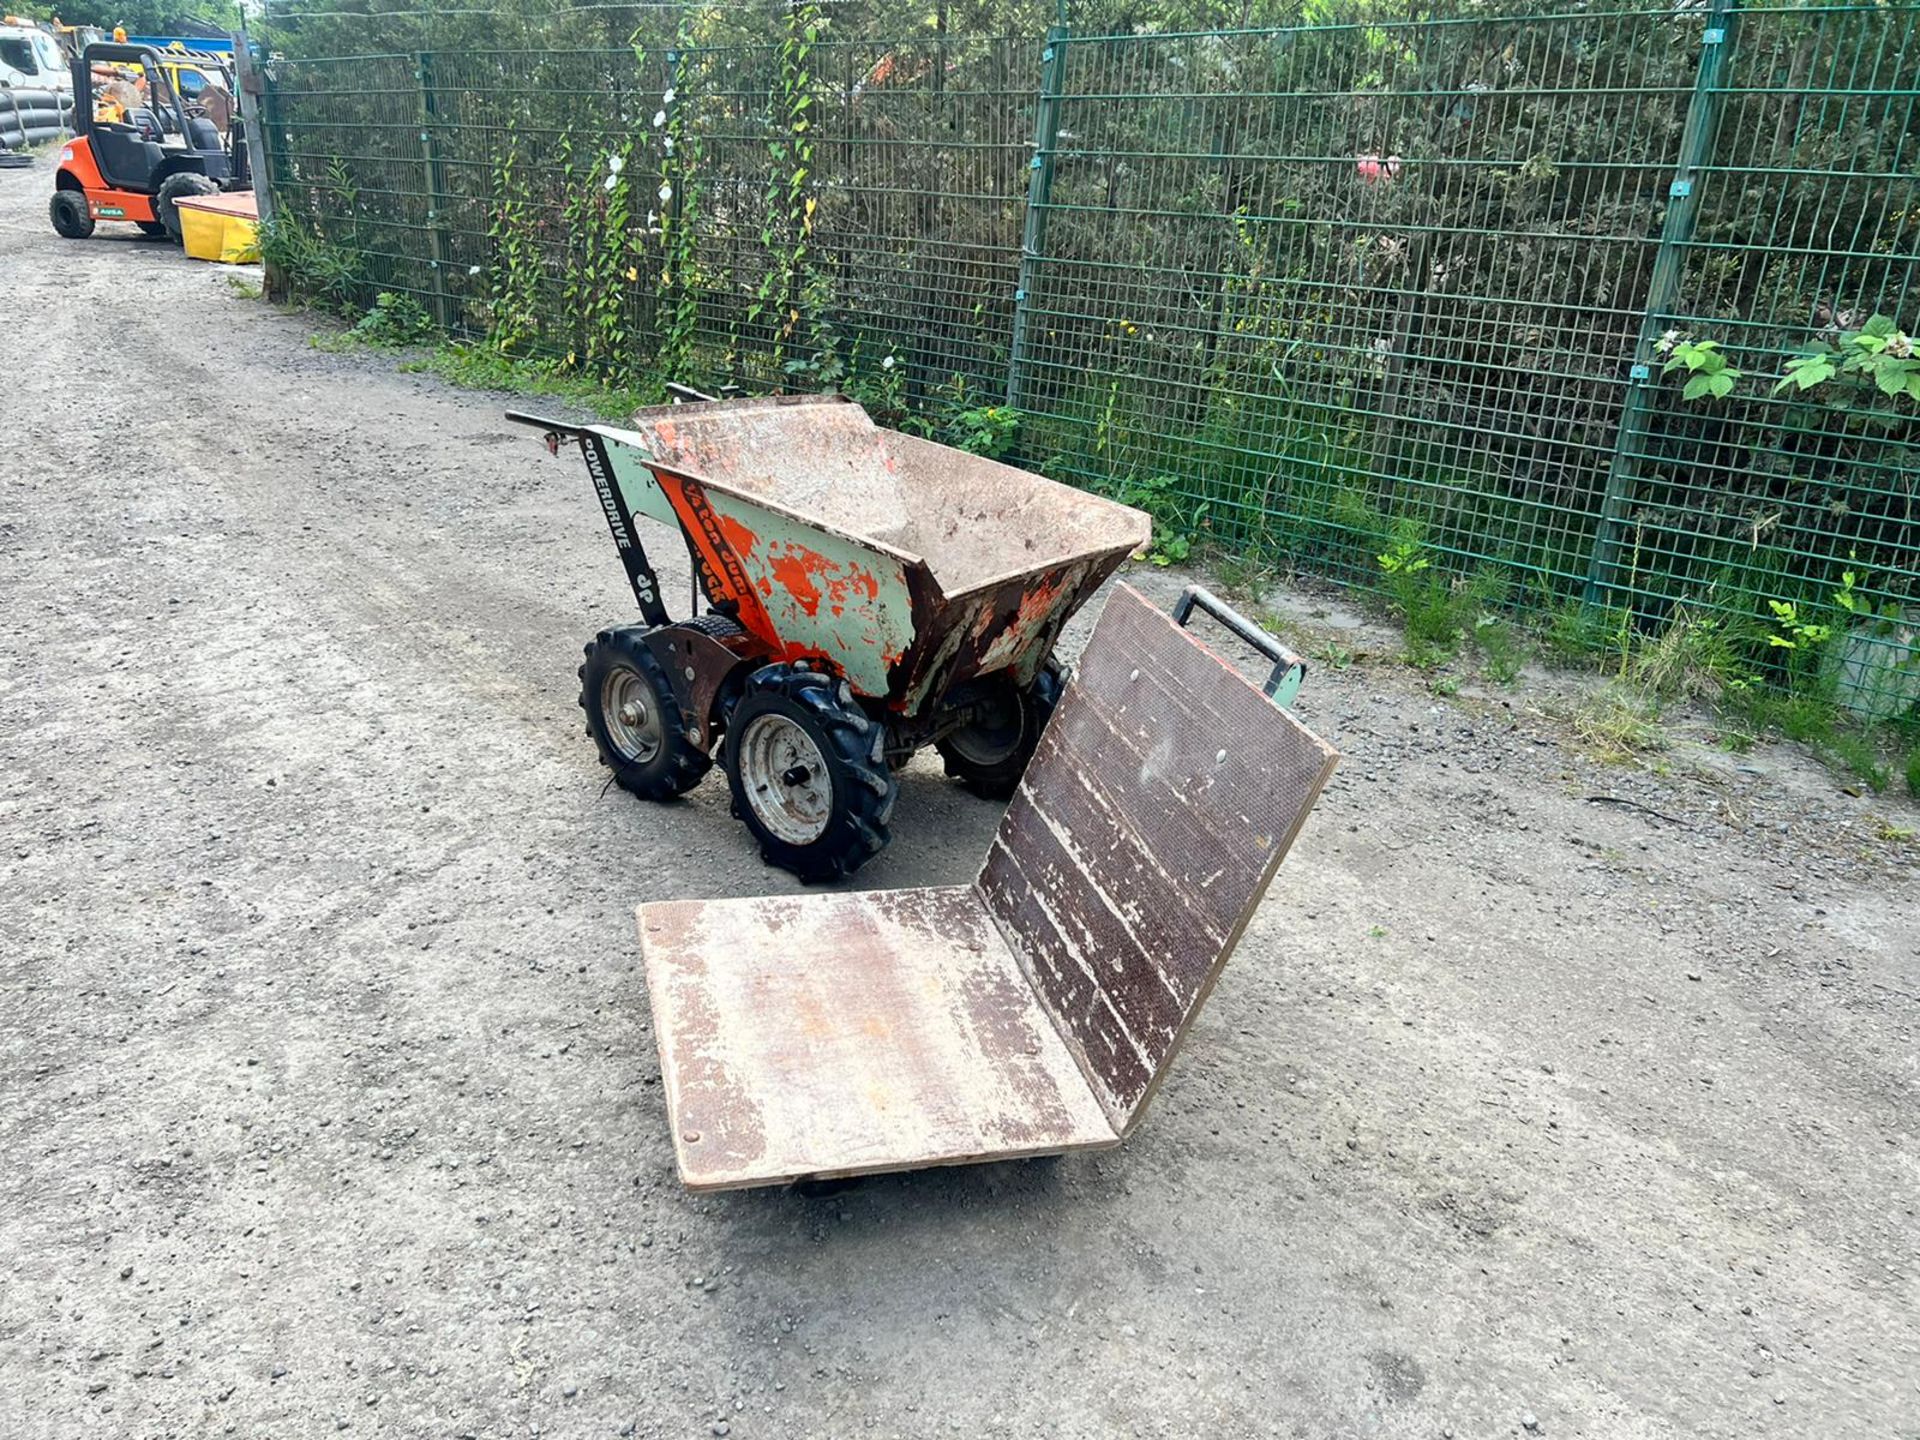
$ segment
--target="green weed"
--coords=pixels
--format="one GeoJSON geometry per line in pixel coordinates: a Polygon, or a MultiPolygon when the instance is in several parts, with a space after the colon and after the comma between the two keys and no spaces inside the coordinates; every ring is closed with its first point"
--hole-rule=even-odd
{"type": "Polygon", "coordinates": [[[1335,671],[1344,671],[1353,665],[1357,657],[1354,651],[1336,641],[1326,641],[1314,651],[1314,658],[1335,671]]]}
{"type": "Polygon", "coordinates": [[[1483,566],[1470,577],[1450,577],[1434,567],[1418,522],[1402,521],[1396,528],[1392,539],[1377,559],[1390,605],[1404,623],[1407,661],[1418,668],[1432,669],[1452,659],[1466,643],[1490,639],[1499,655],[1498,667],[1516,675],[1521,661],[1520,649],[1508,637],[1495,635],[1502,623],[1495,612],[1505,595],[1507,581],[1499,567],[1483,566]]]}
{"type": "Polygon", "coordinates": [[[1488,678],[1503,686],[1511,685],[1518,677],[1531,655],[1531,647],[1523,630],[1508,617],[1491,611],[1482,611],[1475,619],[1473,639],[1483,658],[1483,669],[1488,678]]]}
{"type": "Polygon", "coordinates": [[[335,243],[291,213],[282,211],[270,221],[261,221],[258,233],[262,260],[269,276],[278,275],[293,294],[318,308],[349,313],[356,309],[365,287],[365,259],[352,245],[335,243]]]}
{"type": "Polygon", "coordinates": [[[1621,763],[1645,752],[1665,748],[1667,739],[1659,724],[1658,706],[1642,693],[1625,686],[1609,685],[1605,690],[1577,705],[1569,718],[1577,738],[1598,760],[1621,763]]]}
{"type": "Polygon", "coordinates": [[[605,420],[626,420],[639,408],[662,403],[666,395],[660,382],[652,377],[627,385],[610,385],[569,372],[555,362],[512,358],[482,345],[448,344],[402,364],[401,370],[412,373],[431,373],[461,387],[554,397],[580,404],[605,420]]]}
{"type": "Polygon", "coordinates": [[[1751,751],[1758,737],[1750,731],[1733,725],[1722,724],[1715,741],[1722,749],[1734,754],[1745,754],[1751,751]]]}
{"type": "Polygon", "coordinates": [[[1019,412],[1006,406],[986,405],[957,408],[949,414],[939,437],[941,442],[965,452],[998,460],[1013,448],[1020,420],[1019,412]]]}
{"type": "Polygon", "coordinates": [[[1598,664],[1617,625],[1616,612],[1589,605],[1577,598],[1569,597],[1549,608],[1543,634],[1544,645],[1552,655],[1564,663],[1592,667],[1598,664]]]}
{"type": "Polygon", "coordinates": [[[1192,554],[1196,530],[1205,524],[1205,505],[1196,506],[1181,488],[1179,476],[1160,473],[1122,487],[1118,499],[1147,513],[1153,526],[1149,558],[1154,564],[1162,566],[1184,562],[1192,554]]]}
{"type": "Polygon", "coordinates": [[[1858,778],[1876,793],[1885,791],[1892,778],[1892,768],[1884,762],[1871,738],[1854,729],[1835,727],[1821,747],[1830,763],[1837,763],[1858,778]]]}
{"type": "Polygon", "coordinates": [[[349,332],[354,339],[363,344],[386,347],[400,347],[422,343],[436,332],[433,322],[419,302],[409,295],[382,291],[375,297],[375,302],[349,332]]]}
{"type": "Polygon", "coordinates": [[[1755,674],[1748,658],[1761,639],[1757,627],[1679,607],[1658,634],[1630,644],[1623,668],[1627,679],[1659,699],[1717,701],[1730,692],[1739,692],[1754,684],[1755,674]]]}

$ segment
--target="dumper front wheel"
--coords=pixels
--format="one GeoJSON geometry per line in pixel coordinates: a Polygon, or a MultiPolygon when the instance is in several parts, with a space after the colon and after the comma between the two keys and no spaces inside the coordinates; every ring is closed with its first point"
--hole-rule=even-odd
{"type": "Polygon", "coordinates": [[[724,752],[734,811],[759,841],[764,860],[811,882],[845,878],[883,849],[891,838],[887,826],[898,788],[882,757],[882,729],[861,711],[844,685],[824,673],[780,663],[755,671],[730,718],[724,752]]]}
{"type": "Polygon", "coordinates": [[[1008,799],[1014,794],[1065,686],[1059,665],[1049,657],[1029,687],[1016,690],[1010,680],[980,706],[975,722],[935,742],[949,776],[956,778],[971,792],[989,799],[1008,799]]]}
{"type": "Polygon", "coordinates": [[[585,713],[587,733],[594,739],[601,760],[621,787],[646,799],[668,800],[696,786],[712,766],[709,757],[686,737],[687,727],[665,671],[645,643],[643,628],[624,627],[602,631],[584,649],[585,658],[578,670],[581,686],[579,703],[585,713]]]}

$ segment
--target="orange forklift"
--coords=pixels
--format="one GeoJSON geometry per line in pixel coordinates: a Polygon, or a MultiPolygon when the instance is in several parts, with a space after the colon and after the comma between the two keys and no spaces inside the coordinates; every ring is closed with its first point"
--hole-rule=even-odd
{"type": "Polygon", "coordinates": [[[75,137],[62,148],[50,210],[53,227],[63,238],[89,238],[99,220],[132,223],[149,235],[181,241],[181,223],[175,203],[182,198],[244,188],[250,184],[245,141],[236,122],[225,138],[201,105],[185,103],[173,90],[159,53],[147,46],[108,42],[89,44],[72,63],[75,137]],[[106,78],[120,72],[138,76],[145,87],[136,104],[122,103],[134,86],[129,80],[117,98],[96,93],[111,81],[96,77],[96,66],[106,78]]]}

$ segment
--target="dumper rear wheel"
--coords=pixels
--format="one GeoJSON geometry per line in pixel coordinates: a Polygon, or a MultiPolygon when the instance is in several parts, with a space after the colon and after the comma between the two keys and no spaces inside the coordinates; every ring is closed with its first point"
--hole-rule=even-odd
{"type": "Polygon", "coordinates": [[[1015,689],[1010,681],[984,704],[976,722],[935,742],[944,763],[947,774],[984,799],[1007,799],[1014,794],[1064,688],[1063,672],[1051,657],[1026,689],[1015,689]]]}
{"type": "Polygon", "coordinates": [[[837,880],[851,874],[888,845],[888,824],[898,787],[882,756],[884,730],[861,711],[844,684],[821,672],[780,663],[755,671],[729,720],[724,756],[735,812],[759,841],[764,860],[809,881],[837,880]]]}
{"type": "Polygon", "coordinates": [[[666,673],[645,642],[643,627],[623,627],[601,631],[585,648],[585,659],[577,671],[581,682],[580,704],[586,715],[586,728],[617,785],[645,799],[671,800],[698,784],[711,767],[711,759],[686,737],[687,726],[666,673]]]}

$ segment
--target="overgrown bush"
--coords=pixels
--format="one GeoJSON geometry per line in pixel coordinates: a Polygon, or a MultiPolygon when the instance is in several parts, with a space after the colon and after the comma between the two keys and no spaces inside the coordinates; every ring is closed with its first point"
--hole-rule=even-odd
{"type": "Polygon", "coordinates": [[[258,234],[261,258],[270,282],[269,298],[292,298],[338,313],[351,313],[357,309],[366,284],[366,258],[357,250],[330,242],[295,213],[283,212],[260,224],[258,234]],[[286,287],[286,295],[273,294],[273,283],[286,287]]]}
{"type": "Polygon", "coordinates": [[[351,332],[356,339],[364,343],[388,346],[403,346],[421,343],[434,335],[435,329],[432,319],[421,304],[411,296],[381,291],[374,303],[354,326],[351,332]]]}

